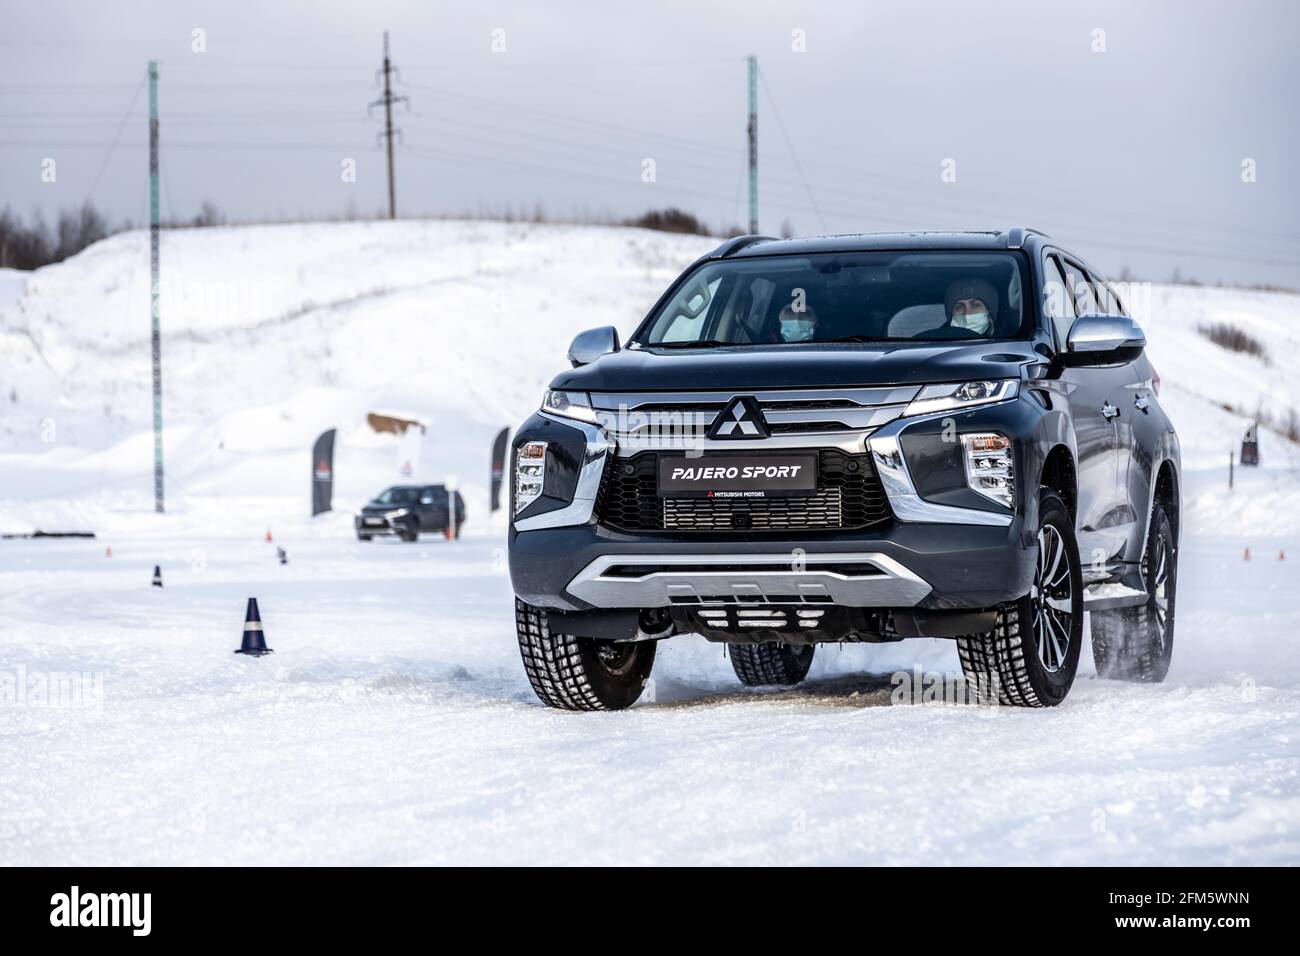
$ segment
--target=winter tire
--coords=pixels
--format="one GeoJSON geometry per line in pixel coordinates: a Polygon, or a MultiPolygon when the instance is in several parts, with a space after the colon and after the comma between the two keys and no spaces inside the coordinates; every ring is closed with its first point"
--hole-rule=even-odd
{"type": "Polygon", "coordinates": [[[655,653],[655,642],[615,642],[550,632],[545,611],[516,599],[517,636],[524,668],[535,693],[544,704],[561,709],[585,711],[625,709],[639,698],[652,670],[655,653]]]}
{"type": "Polygon", "coordinates": [[[1170,523],[1162,506],[1158,502],[1153,509],[1149,536],[1142,563],[1142,572],[1148,594],[1147,602],[1136,607],[1094,612],[1090,616],[1094,662],[1100,677],[1147,683],[1163,682],[1169,668],[1173,646],[1177,567],[1177,552],[1170,523]]]}
{"type": "Polygon", "coordinates": [[[815,645],[793,645],[778,643],[763,643],[759,644],[730,644],[728,650],[733,668],[740,681],[747,686],[785,685],[790,686],[798,684],[807,675],[814,656],[815,645]]]}
{"type": "Polygon", "coordinates": [[[1031,707],[1055,706],[1066,698],[1076,673],[1082,640],[1082,570],[1071,516],[1061,499],[1053,491],[1040,490],[1035,577],[1029,594],[998,609],[997,625],[992,632],[958,638],[958,649],[963,671],[981,701],[1031,707]]]}

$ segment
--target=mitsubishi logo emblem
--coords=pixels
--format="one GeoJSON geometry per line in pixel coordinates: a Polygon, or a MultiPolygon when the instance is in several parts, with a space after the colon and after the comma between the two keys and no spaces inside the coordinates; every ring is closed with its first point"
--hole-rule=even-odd
{"type": "Polygon", "coordinates": [[[732,439],[765,438],[769,436],[769,430],[756,399],[752,396],[735,396],[721,411],[708,430],[707,437],[711,439],[732,439]]]}

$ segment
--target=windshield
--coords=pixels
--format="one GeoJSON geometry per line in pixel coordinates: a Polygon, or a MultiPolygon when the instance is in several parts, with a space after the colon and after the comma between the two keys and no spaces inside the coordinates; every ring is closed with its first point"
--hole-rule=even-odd
{"type": "Polygon", "coordinates": [[[1024,257],[1011,252],[909,252],[831,253],[806,256],[777,256],[709,262],[692,273],[667,303],[644,323],[632,340],[642,345],[669,348],[760,345],[793,345],[822,342],[973,340],[1020,337],[1029,333],[1022,291],[1026,286],[1024,257]]]}
{"type": "Polygon", "coordinates": [[[381,504],[409,504],[418,502],[420,495],[418,488],[406,487],[393,487],[386,490],[376,497],[375,502],[381,504]]]}

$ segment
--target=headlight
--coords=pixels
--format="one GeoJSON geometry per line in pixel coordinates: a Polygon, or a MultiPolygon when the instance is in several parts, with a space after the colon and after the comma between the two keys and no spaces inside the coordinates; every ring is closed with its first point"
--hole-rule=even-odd
{"type": "Polygon", "coordinates": [[[1017,395],[1019,382],[1013,379],[973,381],[951,384],[925,385],[905,410],[904,415],[909,416],[961,409],[1012,399],[1017,395]]]}
{"type": "Polygon", "coordinates": [[[1013,453],[1010,440],[1002,435],[994,433],[974,433],[960,435],[964,453],[967,485],[974,491],[1009,508],[1014,508],[1014,482],[1013,453]]]}
{"type": "Polygon", "coordinates": [[[514,497],[514,515],[516,516],[542,494],[547,443],[539,441],[525,442],[517,448],[515,454],[514,497]]]}
{"type": "Polygon", "coordinates": [[[403,517],[410,513],[408,508],[399,508],[385,513],[385,516],[390,519],[403,517]]]}
{"type": "Polygon", "coordinates": [[[550,414],[595,423],[597,419],[588,395],[584,392],[553,390],[547,390],[543,399],[541,410],[550,414]]]}

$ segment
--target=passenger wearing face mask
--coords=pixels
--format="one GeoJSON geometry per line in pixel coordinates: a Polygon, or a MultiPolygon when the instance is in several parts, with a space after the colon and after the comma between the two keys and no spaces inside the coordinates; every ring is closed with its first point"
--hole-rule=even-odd
{"type": "Polygon", "coordinates": [[[949,284],[945,299],[945,305],[949,321],[945,329],[952,330],[951,334],[942,337],[966,337],[970,335],[986,336],[991,335],[998,306],[998,295],[991,283],[980,279],[964,279],[949,284]]]}
{"type": "Polygon", "coordinates": [[[816,312],[811,305],[804,303],[802,310],[796,310],[793,304],[786,305],[782,310],[779,316],[780,334],[782,341],[788,343],[809,341],[815,336],[818,319],[816,312]]]}

